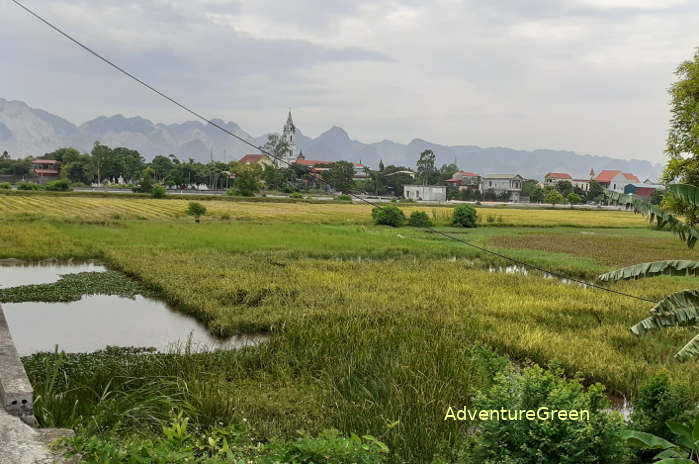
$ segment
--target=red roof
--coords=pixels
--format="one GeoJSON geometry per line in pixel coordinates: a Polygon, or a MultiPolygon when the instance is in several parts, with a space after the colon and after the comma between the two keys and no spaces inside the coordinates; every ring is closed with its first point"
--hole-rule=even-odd
{"type": "Polygon", "coordinates": [[[254,164],[259,162],[264,158],[267,156],[263,154],[248,154],[244,156],[239,160],[239,163],[244,164],[254,164]]]}
{"type": "Polygon", "coordinates": [[[452,178],[444,181],[444,182],[455,183],[461,183],[462,179],[456,178],[452,178]]]}
{"type": "Polygon", "coordinates": [[[546,174],[545,178],[564,179],[572,179],[572,177],[567,173],[560,173],[553,172],[546,174]]]}
{"type": "Polygon", "coordinates": [[[640,183],[640,180],[634,175],[630,173],[623,173],[627,180],[637,183],[640,183]]]}
{"type": "Polygon", "coordinates": [[[55,160],[43,159],[39,159],[37,160],[33,160],[32,163],[34,164],[53,165],[58,163],[59,162],[55,160]]]}
{"type": "Polygon", "coordinates": [[[312,167],[319,164],[324,165],[329,165],[333,163],[333,162],[328,161],[312,160],[296,160],[296,162],[295,163],[303,166],[307,166],[312,167]]]}
{"type": "Polygon", "coordinates": [[[460,171],[455,174],[455,175],[459,175],[463,177],[478,177],[478,175],[474,173],[465,171],[460,171]]]}
{"type": "Polygon", "coordinates": [[[608,183],[622,171],[619,170],[604,170],[599,173],[595,179],[598,183],[608,183]]]}
{"type": "Polygon", "coordinates": [[[34,173],[38,175],[54,176],[59,174],[60,173],[56,170],[50,169],[34,169],[34,173]]]}

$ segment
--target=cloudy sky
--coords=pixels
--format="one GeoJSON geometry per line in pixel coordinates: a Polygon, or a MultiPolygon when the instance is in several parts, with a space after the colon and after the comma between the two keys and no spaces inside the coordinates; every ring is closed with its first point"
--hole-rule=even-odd
{"type": "MultiPolygon", "coordinates": [[[[345,128],[352,138],[368,143],[387,139],[405,143],[417,137],[443,144],[565,149],[586,153],[661,162],[669,112],[667,91],[678,63],[691,57],[699,43],[699,2],[692,0],[442,0],[429,1],[261,0],[23,0],[26,4],[131,71],[207,115],[233,121],[254,135],[281,129],[288,106],[293,109],[296,124],[306,135],[317,136],[334,124],[345,128]]],[[[0,97],[23,101],[80,123],[102,114],[142,115],[156,122],[181,122],[191,117],[141,88],[71,44],[7,0],[0,3],[0,97]]]]}

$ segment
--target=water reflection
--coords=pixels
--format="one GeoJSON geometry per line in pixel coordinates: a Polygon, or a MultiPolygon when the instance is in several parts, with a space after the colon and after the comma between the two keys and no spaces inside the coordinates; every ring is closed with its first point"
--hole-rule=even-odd
{"type": "Polygon", "coordinates": [[[9,288],[17,286],[51,283],[58,281],[61,275],[65,274],[85,272],[103,272],[106,270],[104,266],[94,263],[74,264],[62,264],[51,262],[29,264],[25,264],[11,260],[0,261],[0,288],[9,288]]]}

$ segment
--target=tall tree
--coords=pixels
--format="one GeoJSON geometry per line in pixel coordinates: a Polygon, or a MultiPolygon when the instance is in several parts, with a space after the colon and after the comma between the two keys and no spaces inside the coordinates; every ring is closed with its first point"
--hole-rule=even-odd
{"type": "Polygon", "coordinates": [[[427,149],[420,154],[420,158],[417,162],[417,175],[419,180],[425,185],[429,183],[431,174],[435,171],[435,165],[436,157],[432,150],[427,149]]]}
{"type": "Polygon", "coordinates": [[[109,147],[100,143],[98,140],[94,144],[91,154],[92,156],[92,160],[96,169],[97,181],[98,184],[101,185],[102,171],[103,166],[108,160],[111,154],[111,151],[109,147]]]}
{"type": "Polygon", "coordinates": [[[279,161],[289,149],[289,144],[281,139],[282,138],[275,134],[271,134],[273,135],[269,135],[267,141],[263,147],[265,151],[275,156],[273,160],[275,167],[287,168],[291,167],[284,163],[279,161]]]}
{"type": "Polygon", "coordinates": [[[353,176],[354,178],[354,167],[353,163],[345,161],[339,161],[334,163],[325,171],[322,174],[323,179],[337,190],[346,193],[351,192],[354,187],[353,176]]]}
{"type": "MultiPolygon", "coordinates": [[[[679,183],[699,186],[699,47],[695,53],[693,59],[681,63],[674,73],[679,77],[669,90],[671,97],[671,117],[665,152],[670,159],[663,175],[663,182],[668,183],[679,183]]],[[[699,211],[696,205],[682,201],[674,196],[666,196],[663,202],[664,206],[676,214],[684,216],[688,224],[692,225],[699,222],[699,211]]]]}

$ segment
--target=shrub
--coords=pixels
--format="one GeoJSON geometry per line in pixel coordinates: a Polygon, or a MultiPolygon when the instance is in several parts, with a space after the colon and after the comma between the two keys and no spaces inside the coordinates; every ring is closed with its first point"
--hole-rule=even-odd
{"type": "Polygon", "coordinates": [[[156,184],[152,186],[151,190],[151,194],[153,198],[164,198],[166,195],[166,190],[164,186],[160,184],[156,184]]]}
{"type": "Polygon", "coordinates": [[[206,214],[206,208],[201,203],[195,202],[189,202],[188,207],[186,211],[187,214],[192,216],[195,218],[195,222],[200,223],[200,217],[206,214]]]}
{"type": "Polygon", "coordinates": [[[6,183],[0,183],[0,190],[7,190],[11,189],[11,185],[12,184],[4,182],[6,183]]]}
{"type": "Polygon", "coordinates": [[[44,188],[42,185],[31,182],[20,182],[18,185],[18,190],[33,190],[37,191],[40,190],[44,190],[44,188]]]}
{"type": "Polygon", "coordinates": [[[666,424],[668,420],[681,422],[689,417],[688,412],[693,405],[686,385],[670,383],[667,373],[662,372],[649,379],[639,390],[638,397],[634,404],[634,410],[631,418],[634,429],[668,439],[674,439],[666,424]]]}
{"type": "Polygon", "coordinates": [[[533,366],[516,375],[512,369],[496,376],[494,385],[488,391],[477,395],[473,409],[506,411],[532,410],[536,413],[546,407],[549,414],[554,410],[563,411],[589,411],[589,420],[561,420],[559,416],[545,420],[488,420],[479,422],[480,432],[475,439],[475,462],[484,462],[522,464],[535,462],[548,463],[570,463],[593,462],[603,464],[617,464],[626,462],[627,446],[618,438],[623,426],[623,418],[617,413],[608,413],[603,410],[610,405],[604,394],[605,388],[599,384],[592,385],[586,393],[579,380],[567,381],[562,369],[554,368],[548,370],[533,366]]]}
{"type": "Polygon", "coordinates": [[[71,184],[70,180],[66,179],[61,179],[53,181],[46,183],[46,190],[55,191],[71,191],[71,184]]]}
{"type": "Polygon", "coordinates": [[[429,227],[433,226],[433,222],[432,222],[426,212],[420,211],[413,211],[410,216],[409,221],[409,225],[415,227],[429,227]]]}
{"type": "Polygon", "coordinates": [[[342,194],[337,196],[333,199],[336,201],[352,201],[352,197],[350,195],[344,194],[342,194]]]}
{"type": "Polygon", "coordinates": [[[471,228],[476,227],[477,223],[477,215],[476,210],[472,207],[468,205],[463,204],[458,206],[454,209],[451,224],[455,226],[466,227],[471,228]]]}
{"type": "Polygon", "coordinates": [[[372,213],[372,217],[376,225],[388,225],[394,227],[399,227],[405,224],[406,219],[402,210],[392,205],[385,205],[387,206],[373,208],[372,213]]]}
{"type": "Polygon", "coordinates": [[[303,194],[296,192],[295,193],[291,193],[289,196],[289,198],[296,199],[303,199],[303,194]]]}

